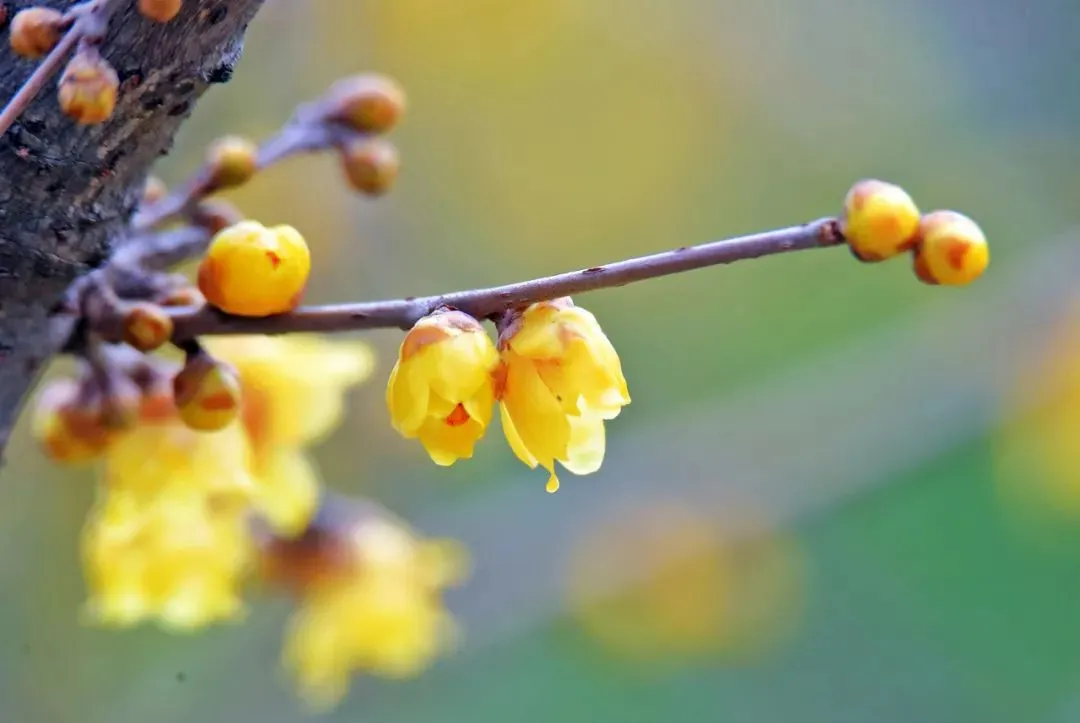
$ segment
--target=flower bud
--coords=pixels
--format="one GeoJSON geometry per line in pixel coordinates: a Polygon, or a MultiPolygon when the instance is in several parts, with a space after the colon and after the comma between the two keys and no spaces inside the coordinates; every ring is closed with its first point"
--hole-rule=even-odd
{"type": "Polygon", "coordinates": [[[359,192],[372,196],[380,195],[388,191],[395,182],[399,172],[400,163],[397,151],[393,144],[381,139],[360,139],[349,140],[339,151],[343,170],[347,179],[352,187],[359,192]]]}
{"type": "Polygon", "coordinates": [[[841,220],[842,231],[854,255],[862,261],[873,262],[885,260],[913,247],[917,239],[919,224],[919,210],[907,192],[898,186],[878,180],[861,180],[852,187],[845,198],[844,211],[841,220]]]}
{"type": "Polygon", "coordinates": [[[51,460],[65,464],[76,464],[93,460],[102,454],[114,437],[114,432],[102,423],[100,400],[89,399],[82,391],[79,383],[75,379],[65,378],[47,382],[35,403],[31,423],[31,433],[51,460]]]}
{"type": "Polygon", "coordinates": [[[228,189],[242,185],[252,178],[257,169],[258,147],[248,139],[237,136],[226,136],[215,142],[209,149],[206,161],[210,179],[208,184],[212,190],[228,189]]]}
{"type": "Polygon", "coordinates": [[[184,366],[173,379],[173,393],[179,416],[188,427],[200,431],[214,431],[222,429],[234,421],[239,413],[241,400],[241,389],[238,375],[232,367],[212,357],[203,350],[189,355],[184,366]]]}
{"type": "Polygon", "coordinates": [[[368,74],[339,80],[329,91],[331,107],[329,114],[330,118],[363,133],[383,133],[393,128],[399,121],[405,109],[405,94],[399,85],[391,79],[381,75],[368,74]]]}
{"type": "Polygon", "coordinates": [[[63,16],[58,10],[45,7],[30,7],[18,12],[11,21],[9,42],[13,52],[23,57],[31,59],[41,58],[54,48],[62,33],[63,16]]]}
{"type": "Polygon", "coordinates": [[[108,62],[95,52],[82,51],[76,54],[67,65],[60,80],[58,95],[60,107],[65,114],[80,124],[87,125],[98,124],[106,120],[112,113],[116,104],[119,82],[116,72],[108,62]]]}
{"type": "Polygon", "coordinates": [[[182,0],[138,0],[138,11],[146,18],[156,22],[163,23],[170,21],[178,14],[182,6],[182,0]]]}
{"type": "Polygon", "coordinates": [[[980,227],[969,217],[954,211],[943,210],[929,213],[922,218],[920,225],[920,242],[915,251],[914,270],[917,277],[926,284],[964,285],[972,282],[984,273],[989,263],[989,250],[986,238],[980,227]]]}
{"type": "Polygon", "coordinates": [[[134,348],[142,352],[149,352],[157,349],[170,340],[173,330],[173,322],[160,306],[145,302],[134,303],[125,313],[123,320],[123,338],[125,342],[134,348]]]}
{"type": "Polygon", "coordinates": [[[289,312],[299,304],[309,276],[311,264],[309,250],[302,236],[291,226],[265,227],[254,221],[242,221],[219,232],[211,242],[199,268],[198,287],[210,304],[230,314],[252,317],[260,317],[289,312]]]}

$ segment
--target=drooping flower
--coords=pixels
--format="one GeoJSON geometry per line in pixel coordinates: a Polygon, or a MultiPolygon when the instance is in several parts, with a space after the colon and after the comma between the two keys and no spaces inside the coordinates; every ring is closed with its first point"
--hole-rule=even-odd
{"type": "Polygon", "coordinates": [[[455,543],[419,539],[406,526],[374,508],[366,508],[350,520],[333,520],[321,515],[300,538],[271,540],[263,549],[264,576],[289,588],[299,599],[300,606],[289,626],[282,661],[295,677],[302,696],[317,709],[333,706],[346,694],[352,674],[359,671],[382,677],[401,678],[417,674],[453,642],[455,626],[440,600],[441,590],[464,576],[464,555],[455,543]]]}
{"type": "Polygon", "coordinates": [[[493,373],[499,364],[498,353],[491,339],[475,319],[459,311],[446,310],[424,317],[408,332],[400,347],[399,357],[387,384],[386,399],[394,428],[406,438],[419,439],[435,464],[448,466],[460,459],[471,458],[476,443],[484,433],[492,415],[495,393],[493,373]]]}
{"type": "Polygon", "coordinates": [[[371,372],[375,360],[368,344],[354,341],[333,341],[314,335],[297,334],[285,337],[251,336],[223,337],[206,341],[207,348],[234,366],[240,375],[242,428],[251,444],[253,473],[257,479],[255,504],[281,534],[298,534],[308,522],[318,503],[319,489],[318,475],[304,448],[319,441],[339,425],[344,414],[344,394],[351,387],[363,381],[371,372]]]}
{"type": "Polygon", "coordinates": [[[498,395],[504,432],[513,451],[530,468],[540,466],[549,471],[548,492],[555,492],[560,485],[553,466],[556,461],[576,475],[594,473],[602,464],[605,448],[604,420],[614,419],[631,400],[617,353],[591,313],[574,305],[569,298],[534,303],[520,313],[512,314],[502,325],[499,344],[502,363],[499,374],[498,395]]]}

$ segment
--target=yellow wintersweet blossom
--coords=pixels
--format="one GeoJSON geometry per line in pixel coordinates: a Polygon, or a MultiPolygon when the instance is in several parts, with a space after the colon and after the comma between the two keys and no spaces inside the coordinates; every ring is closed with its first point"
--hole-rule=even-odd
{"type": "Polygon", "coordinates": [[[439,311],[420,320],[407,334],[400,347],[399,356],[387,385],[386,400],[394,428],[407,439],[418,438],[434,462],[447,467],[460,459],[471,458],[476,443],[484,433],[492,415],[495,393],[494,373],[499,363],[498,353],[491,339],[475,319],[459,311],[439,311]]]}
{"type": "Polygon", "coordinates": [[[241,421],[253,451],[253,471],[257,480],[255,505],[282,534],[297,534],[304,528],[317,506],[319,494],[318,475],[303,448],[319,441],[339,425],[344,414],[344,395],[347,389],[365,380],[374,368],[374,357],[370,346],[363,342],[331,340],[315,335],[296,334],[282,337],[258,336],[223,337],[207,340],[206,345],[211,352],[235,366],[240,376],[242,392],[241,421]]]}
{"type": "Polygon", "coordinates": [[[154,619],[169,629],[189,630],[236,616],[243,610],[238,593],[252,550],[244,511],[257,483],[250,473],[251,451],[242,429],[236,424],[214,433],[193,431],[179,420],[174,407],[164,406],[153,412],[144,407],[139,426],[117,438],[105,453],[97,501],[90,512],[82,536],[82,553],[89,596],[85,611],[90,622],[125,627],[154,619]]]}
{"type": "Polygon", "coordinates": [[[500,335],[501,370],[499,374],[498,395],[504,434],[517,457],[531,468],[541,466],[550,473],[547,490],[554,493],[560,487],[553,465],[557,461],[574,474],[582,475],[594,472],[602,465],[605,449],[604,421],[615,418],[631,400],[617,353],[591,313],[574,305],[568,297],[533,304],[507,321],[500,335]]]}
{"type": "MultiPolygon", "coordinates": [[[[406,526],[383,515],[369,513],[346,530],[333,534],[333,542],[312,556],[310,539],[304,549],[308,556],[302,563],[320,570],[314,576],[310,570],[299,571],[302,582],[296,586],[302,601],[288,631],[282,660],[295,677],[302,696],[316,709],[333,707],[346,694],[352,672],[363,671],[385,678],[401,678],[416,675],[453,642],[456,630],[449,613],[443,608],[439,595],[442,589],[459,581],[465,574],[465,556],[455,543],[419,539],[406,526]]],[[[292,544],[305,547],[304,539],[292,544]]]]}

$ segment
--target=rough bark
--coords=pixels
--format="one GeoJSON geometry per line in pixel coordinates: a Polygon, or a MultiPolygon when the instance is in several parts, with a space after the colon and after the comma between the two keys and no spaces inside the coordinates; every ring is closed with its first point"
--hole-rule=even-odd
{"type": "MultiPolygon", "coordinates": [[[[24,398],[54,349],[50,348],[48,316],[72,280],[106,260],[111,245],[133,210],[151,164],[168,151],[176,132],[207,87],[228,80],[241,52],[243,33],[263,0],[185,0],[181,13],[168,24],[156,24],[137,15],[134,1],[122,3],[111,22],[102,53],[116,68],[122,84],[113,118],[100,126],[80,127],[62,115],[56,102],[55,79],[0,141],[0,459],[24,398]]],[[[4,32],[0,52],[0,106],[11,97],[34,68],[34,63],[17,58],[8,49],[4,32]]],[[[9,17],[30,2],[6,3],[9,17]]],[[[71,0],[51,0],[37,3],[66,8],[71,0]]]]}

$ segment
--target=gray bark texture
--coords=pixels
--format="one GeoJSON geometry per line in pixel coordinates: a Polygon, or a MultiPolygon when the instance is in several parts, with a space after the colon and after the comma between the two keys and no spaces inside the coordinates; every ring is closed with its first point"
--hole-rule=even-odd
{"type": "MultiPolygon", "coordinates": [[[[48,318],[72,280],[105,262],[112,244],[133,211],[152,163],[170,149],[176,131],[189,115],[195,102],[210,85],[228,80],[241,52],[243,33],[263,0],[185,0],[180,14],[167,24],[153,23],[137,14],[134,0],[122,0],[112,19],[101,52],[117,71],[121,84],[114,116],[100,126],[80,126],[63,116],[57,104],[55,78],[0,140],[0,458],[24,400],[51,354],[48,318]]],[[[6,30],[0,34],[0,107],[15,93],[35,67],[35,62],[16,57],[8,47],[6,30]]],[[[50,0],[34,3],[23,0],[5,3],[8,18],[31,4],[62,8],[74,4],[69,0],[50,0]]]]}

